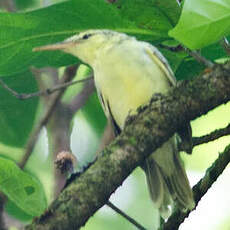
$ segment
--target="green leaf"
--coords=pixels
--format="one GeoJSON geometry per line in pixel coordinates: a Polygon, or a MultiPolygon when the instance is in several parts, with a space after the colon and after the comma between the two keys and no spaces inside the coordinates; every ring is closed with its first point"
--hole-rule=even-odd
{"type": "Polygon", "coordinates": [[[0,155],[8,157],[13,160],[13,161],[18,162],[20,161],[24,153],[24,148],[20,148],[14,147],[7,145],[2,144],[4,143],[0,143],[0,155]]]}
{"type": "MultiPolygon", "coordinates": [[[[172,28],[176,23],[180,14],[180,9],[178,4],[173,0],[167,0],[163,1],[155,0],[120,0],[115,2],[115,4],[123,17],[135,22],[138,27],[148,29],[153,31],[159,34],[161,39],[165,39],[168,38],[168,30],[172,28]]],[[[157,38],[159,39],[159,35],[157,38]]]]}
{"type": "Polygon", "coordinates": [[[38,216],[44,211],[47,206],[45,195],[42,187],[40,183],[35,178],[28,174],[22,171],[13,161],[0,157],[0,190],[13,202],[26,213],[32,216],[38,216]]]}
{"type": "MultiPolygon", "coordinates": [[[[22,101],[15,97],[0,85],[0,128],[1,126],[0,133],[0,141],[6,145],[17,147],[21,147],[25,145],[27,139],[33,127],[35,117],[38,104],[38,98],[35,98],[22,101]]],[[[35,79],[29,71],[21,73],[7,78],[8,77],[1,78],[9,87],[20,93],[27,93],[37,91],[37,85],[35,79]]]]}
{"type": "Polygon", "coordinates": [[[25,212],[21,209],[13,202],[9,200],[8,200],[4,207],[4,208],[8,215],[9,215],[14,218],[19,220],[25,222],[29,221],[33,219],[33,216],[30,215],[25,212]]]}
{"type": "Polygon", "coordinates": [[[198,49],[204,47],[208,45],[216,42],[224,36],[230,34],[230,0],[186,0],[185,2],[179,22],[176,27],[169,32],[169,35],[173,37],[181,42],[186,46],[191,49],[198,49]]]}
{"type": "Polygon", "coordinates": [[[209,46],[205,47],[201,49],[201,55],[205,57],[210,60],[215,61],[217,59],[224,58],[228,56],[228,55],[221,45],[218,43],[214,43],[216,44],[213,44],[209,46]]]}
{"type": "Polygon", "coordinates": [[[197,76],[203,69],[204,71],[205,66],[197,62],[197,61],[190,57],[187,57],[181,62],[175,73],[176,79],[179,80],[185,80],[192,79],[192,78],[197,76]]]}
{"type": "Polygon", "coordinates": [[[39,46],[56,42],[61,41],[81,31],[89,29],[110,29],[131,34],[149,37],[156,36],[160,37],[160,35],[155,33],[154,31],[138,28],[134,23],[122,18],[117,10],[110,4],[103,0],[73,0],[30,12],[13,14],[3,13],[0,14],[0,26],[1,30],[0,37],[0,75],[9,75],[21,71],[29,66],[34,65],[38,67],[45,66],[62,66],[72,64],[77,62],[77,59],[67,54],[65,54],[59,51],[53,52],[32,52],[32,48],[39,46]]]}
{"type": "Polygon", "coordinates": [[[166,18],[167,17],[173,27],[178,21],[180,16],[181,10],[181,9],[177,1],[178,0],[163,0],[165,1],[159,0],[153,0],[154,7],[156,7],[164,14],[166,18]]]}

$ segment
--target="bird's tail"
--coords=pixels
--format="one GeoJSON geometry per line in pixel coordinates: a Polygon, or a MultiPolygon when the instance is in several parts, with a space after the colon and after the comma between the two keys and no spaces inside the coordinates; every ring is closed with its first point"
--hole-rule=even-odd
{"type": "Polygon", "coordinates": [[[175,139],[174,136],[144,162],[143,168],[145,172],[148,186],[151,198],[156,205],[159,209],[160,213],[163,218],[168,218],[171,213],[171,208],[172,204],[176,204],[179,209],[183,211],[190,210],[194,208],[194,201],[192,191],[184,168],[180,159],[180,157],[176,147],[175,139]]]}

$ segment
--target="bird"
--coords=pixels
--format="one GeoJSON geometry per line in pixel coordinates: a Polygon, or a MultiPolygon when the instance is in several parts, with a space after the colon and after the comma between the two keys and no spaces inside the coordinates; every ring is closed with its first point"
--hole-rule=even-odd
{"type": "MultiPolygon", "coordinates": [[[[166,59],[156,47],[147,42],[137,40],[134,36],[130,36],[124,33],[103,29],[91,29],[72,36],[61,42],[34,48],[33,51],[60,50],[76,57],[93,69],[95,85],[99,99],[108,120],[112,123],[115,134],[119,135],[124,127],[127,116],[135,113],[138,107],[147,103],[155,93],[166,94],[172,87],[176,86],[176,79],[166,59]]],[[[178,147],[178,134],[175,134],[151,155],[145,161],[141,166],[145,173],[148,188],[151,199],[158,209],[161,216],[165,219],[169,217],[173,208],[178,207],[181,211],[185,212],[194,208],[194,200],[192,190],[179,154],[178,147]]],[[[186,130],[182,136],[191,137],[191,128],[189,124],[185,124],[183,130],[186,130]]]]}

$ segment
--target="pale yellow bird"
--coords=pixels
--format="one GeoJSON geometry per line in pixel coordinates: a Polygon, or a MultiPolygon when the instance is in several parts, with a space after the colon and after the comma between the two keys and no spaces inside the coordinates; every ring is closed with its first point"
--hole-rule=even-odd
{"type": "MultiPolygon", "coordinates": [[[[34,51],[49,50],[61,50],[77,57],[85,63],[89,64],[93,68],[96,86],[99,98],[107,118],[111,121],[117,134],[123,129],[126,118],[129,114],[134,113],[139,106],[148,102],[154,93],[166,93],[176,82],[173,73],[166,60],[156,48],[148,43],[136,40],[136,38],[120,33],[108,30],[88,30],[72,37],[61,43],[35,48],[34,51]]],[[[152,200],[159,209],[162,217],[167,218],[170,214],[173,201],[182,211],[191,210],[194,206],[194,201],[192,191],[178,152],[176,135],[175,135],[147,159],[142,167],[146,174],[147,182],[150,194],[152,200]]]]}

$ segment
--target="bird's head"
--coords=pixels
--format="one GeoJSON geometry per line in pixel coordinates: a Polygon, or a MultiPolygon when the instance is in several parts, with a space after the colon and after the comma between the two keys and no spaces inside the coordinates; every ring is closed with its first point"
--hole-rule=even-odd
{"type": "Polygon", "coordinates": [[[54,50],[61,50],[64,52],[69,53],[77,57],[87,64],[92,65],[96,58],[98,53],[103,47],[110,46],[117,43],[125,37],[128,37],[124,34],[108,30],[87,30],[71,37],[67,39],[62,42],[54,44],[38,47],[33,49],[33,51],[54,50]]]}

